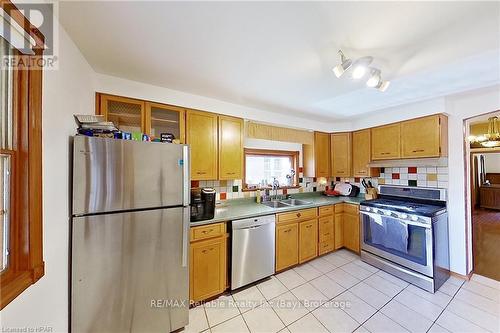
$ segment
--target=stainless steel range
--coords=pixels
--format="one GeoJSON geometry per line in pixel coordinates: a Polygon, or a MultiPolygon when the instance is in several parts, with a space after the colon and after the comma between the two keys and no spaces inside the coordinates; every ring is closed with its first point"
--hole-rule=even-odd
{"type": "Polygon", "coordinates": [[[448,221],[446,207],[446,190],[433,188],[422,188],[399,186],[379,185],[380,198],[374,200],[364,201],[360,204],[361,222],[361,256],[362,260],[403,279],[430,292],[434,292],[448,279],[449,275],[448,221]]]}

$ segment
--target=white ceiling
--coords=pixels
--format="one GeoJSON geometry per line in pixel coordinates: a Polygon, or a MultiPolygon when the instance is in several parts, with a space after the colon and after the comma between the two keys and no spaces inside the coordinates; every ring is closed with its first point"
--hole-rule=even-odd
{"type": "Polygon", "coordinates": [[[111,75],[271,111],[328,120],[344,120],[387,107],[500,83],[500,2],[187,2],[101,1],[60,3],[60,21],[73,39],[96,72],[111,75]],[[363,82],[355,82],[345,77],[337,79],[330,70],[338,61],[337,51],[340,47],[352,58],[368,55],[375,56],[374,65],[382,69],[383,76],[393,82],[385,93],[366,88],[363,82]]]}

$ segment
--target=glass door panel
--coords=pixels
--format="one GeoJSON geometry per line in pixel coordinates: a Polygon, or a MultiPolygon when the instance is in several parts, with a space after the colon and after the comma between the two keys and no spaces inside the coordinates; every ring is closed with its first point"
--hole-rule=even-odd
{"type": "Polygon", "coordinates": [[[158,138],[165,133],[173,134],[174,138],[180,141],[180,143],[184,143],[184,110],[178,107],[158,104],[151,103],[147,103],[148,114],[150,118],[150,135],[158,138]]]}
{"type": "Polygon", "coordinates": [[[127,132],[142,132],[143,124],[143,102],[129,99],[110,96],[102,96],[103,101],[102,101],[105,112],[104,113],[107,117],[107,121],[111,121],[121,130],[127,132]]]}

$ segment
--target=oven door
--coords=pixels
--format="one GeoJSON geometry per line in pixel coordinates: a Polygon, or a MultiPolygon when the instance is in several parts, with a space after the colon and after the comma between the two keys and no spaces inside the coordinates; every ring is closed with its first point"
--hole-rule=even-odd
{"type": "Polygon", "coordinates": [[[433,269],[432,226],[422,223],[408,221],[393,217],[361,211],[361,246],[363,250],[379,256],[398,264],[431,277],[433,276],[433,269]]]}

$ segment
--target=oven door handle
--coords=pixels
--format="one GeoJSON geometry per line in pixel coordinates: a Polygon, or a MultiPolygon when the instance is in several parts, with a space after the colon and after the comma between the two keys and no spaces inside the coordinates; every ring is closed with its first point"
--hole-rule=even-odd
{"type": "Polygon", "coordinates": [[[390,217],[408,225],[410,225],[427,228],[428,229],[429,229],[433,226],[430,224],[428,224],[417,222],[405,220],[403,220],[397,217],[379,214],[367,212],[365,211],[360,211],[360,213],[369,216],[374,217],[378,216],[385,217],[385,216],[390,217]]]}

